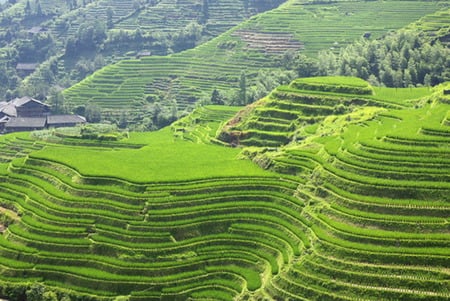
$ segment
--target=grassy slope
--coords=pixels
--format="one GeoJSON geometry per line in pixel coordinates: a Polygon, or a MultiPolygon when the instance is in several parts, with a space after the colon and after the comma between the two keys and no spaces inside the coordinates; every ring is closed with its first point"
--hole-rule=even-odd
{"type": "Polygon", "coordinates": [[[307,136],[311,129],[315,128],[331,114],[342,116],[352,112],[353,108],[358,108],[362,105],[371,106],[371,113],[387,108],[400,108],[412,106],[431,93],[430,88],[395,88],[373,87],[361,79],[348,77],[317,77],[315,78],[305,78],[294,80],[289,86],[281,86],[276,89],[268,96],[241,110],[237,116],[230,120],[220,135],[220,139],[227,143],[235,143],[250,146],[279,146],[294,140],[300,140],[307,136]]]}
{"type": "MultiPolygon", "coordinates": [[[[425,96],[423,89],[412,89],[403,94],[403,110],[353,105],[353,110],[339,115],[329,115],[305,132],[305,139],[277,149],[255,148],[243,150],[257,162],[273,171],[266,171],[239,156],[240,150],[210,144],[221,124],[239,109],[214,106],[200,108],[171,127],[152,133],[133,133],[119,148],[112,142],[101,147],[84,147],[31,141],[25,133],[0,137],[3,156],[12,150],[1,173],[0,194],[2,205],[20,210],[23,216],[0,237],[1,266],[5,272],[0,278],[0,286],[16,281],[31,281],[36,278],[47,284],[112,300],[117,295],[131,295],[133,300],[208,298],[224,300],[266,297],[274,298],[358,300],[364,295],[368,300],[446,300],[448,296],[448,190],[449,102],[441,87],[428,91],[430,101],[421,102],[422,108],[414,109],[408,99],[425,96]],[[126,148],[130,146],[145,144],[141,149],[126,148]]],[[[278,102],[291,102],[278,96],[278,102]]]]}
{"type": "Polygon", "coordinates": [[[264,174],[253,164],[245,160],[236,160],[240,151],[236,149],[226,148],[214,145],[194,144],[190,142],[173,138],[169,127],[157,132],[147,133],[145,135],[131,134],[130,143],[137,141],[141,143],[145,142],[148,146],[135,150],[103,150],[55,146],[48,146],[43,150],[33,154],[33,156],[63,163],[69,165],[84,175],[110,176],[126,179],[133,182],[158,182],[184,180],[188,171],[190,179],[253,175],[264,174]],[[70,156],[65,155],[70,151],[70,156]],[[134,140],[134,135],[138,136],[134,140]]]}
{"type": "MultiPolygon", "coordinates": [[[[448,264],[449,260],[448,243],[449,239],[447,222],[449,193],[449,132],[448,113],[450,109],[448,97],[443,97],[442,86],[429,103],[418,109],[387,110],[362,107],[342,116],[328,116],[310,131],[303,140],[276,151],[255,153],[254,149],[248,152],[255,161],[274,170],[295,174],[309,181],[300,190],[311,203],[303,212],[313,223],[312,228],[318,239],[314,243],[314,251],[292,267],[289,274],[274,278],[269,289],[271,293],[283,298],[293,298],[298,295],[314,300],[323,298],[352,300],[364,296],[370,300],[421,300],[446,300],[448,296],[448,264]],[[426,277],[427,281],[421,282],[420,277],[426,277]]],[[[403,99],[406,105],[410,106],[407,99],[403,99]]],[[[419,89],[417,96],[423,95],[419,89]]]]}
{"type": "Polygon", "coordinates": [[[136,110],[144,105],[146,97],[150,95],[169,95],[176,99],[179,111],[191,106],[193,102],[203,97],[209,98],[214,87],[228,92],[237,88],[241,71],[245,70],[250,78],[260,69],[277,67],[274,61],[275,55],[247,47],[237,34],[242,31],[292,34],[295,39],[303,44],[305,53],[313,55],[319,50],[343,46],[360,37],[366,32],[370,31],[375,39],[388,31],[400,28],[425,15],[442,9],[438,3],[417,1],[373,1],[339,2],[331,4],[323,4],[303,5],[301,1],[291,0],[272,11],[261,14],[240,25],[215,39],[188,51],[165,57],[151,57],[140,60],[127,60],[104,68],[64,92],[67,101],[73,104],[95,103],[104,108],[114,109],[124,109],[132,107],[136,110]],[[235,46],[222,48],[219,46],[228,42],[235,46]]]}

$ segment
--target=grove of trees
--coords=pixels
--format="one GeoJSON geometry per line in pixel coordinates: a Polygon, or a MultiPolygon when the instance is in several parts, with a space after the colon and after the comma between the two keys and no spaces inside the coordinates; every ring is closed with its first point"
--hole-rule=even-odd
{"type": "Polygon", "coordinates": [[[374,85],[381,85],[389,87],[405,87],[421,85],[433,86],[450,79],[450,49],[445,47],[439,42],[431,42],[412,31],[401,31],[387,35],[384,39],[374,40],[362,39],[342,49],[337,55],[331,50],[320,52],[316,61],[311,64],[304,60],[297,62],[298,75],[338,75],[355,76],[368,81],[374,85]]]}

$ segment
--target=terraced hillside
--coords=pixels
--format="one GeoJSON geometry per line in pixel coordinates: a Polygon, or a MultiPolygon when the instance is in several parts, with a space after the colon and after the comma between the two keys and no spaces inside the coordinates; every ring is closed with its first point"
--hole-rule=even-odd
{"type": "Polygon", "coordinates": [[[279,86],[268,96],[245,108],[226,124],[219,136],[223,142],[235,145],[256,146],[278,146],[302,140],[314,133],[323,121],[327,119],[329,115],[344,116],[353,111],[355,107],[364,106],[373,106],[371,110],[366,110],[361,114],[370,116],[383,108],[402,108],[411,106],[411,102],[404,101],[420,98],[430,93],[428,88],[403,89],[371,87],[366,81],[357,78],[347,77],[318,77],[298,79],[286,86],[279,86]]]}
{"type": "MultiPolygon", "coordinates": [[[[210,99],[213,89],[218,89],[232,95],[238,88],[241,72],[245,70],[249,84],[259,70],[278,68],[280,54],[288,50],[302,49],[303,53],[311,55],[321,49],[338,48],[351,42],[370,31],[372,38],[377,38],[389,31],[403,27],[425,15],[439,11],[448,11],[447,2],[399,1],[342,1],[326,4],[303,3],[302,1],[290,0],[276,9],[257,16],[215,39],[190,50],[165,57],[148,57],[132,60],[125,60],[102,69],[78,84],[64,91],[65,99],[74,106],[90,104],[95,104],[112,112],[129,108],[146,111],[148,103],[160,98],[164,100],[163,105],[171,106],[175,99],[178,111],[191,110],[194,103],[201,99],[210,99]]],[[[425,19],[424,24],[430,24],[425,19]]]]}
{"type": "Polygon", "coordinates": [[[287,275],[274,276],[268,290],[274,295],[284,298],[295,298],[300,295],[306,300],[318,300],[322,298],[333,300],[377,300],[445,300],[449,298],[449,280],[448,267],[450,262],[448,221],[449,213],[449,129],[448,124],[449,100],[440,89],[436,100],[419,109],[387,110],[370,117],[359,114],[348,114],[349,118],[328,117],[318,128],[316,132],[302,142],[285,148],[278,152],[269,152],[256,159],[275,169],[300,176],[308,182],[298,190],[311,203],[303,209],[303,214],[312,224],[311,228],[316,239],[309,253],[293,265],[287,275]]]}
{"type": "MultiPolygon", "coordinates": [[[[1,284],[3,295],[11,288],[37,281],[53,287],[62,287],[61,294],[73,295],[77,292],[99,296],[103,299],[112,298],[116,295],[131,295],[132,300],[184,299],[188,297],[229,300],[235,296],[259,289],[265,280],[261,276],[278,272],[281,267],[289,263],[302,246],[302,240],[307,241],[302,229],[307,229],[298,214],[303,202],[294,195],[298,183],[296,179],[262,171],[250,162],[234,159],[240,151],[218,146],[191,143],[179,139],[175,140],[169,129],[159,133],[140,135],[130,139],[130,145],[118,147],[113,143],[83,148],[79,147],[47,144],[43,150],[30,153],[40,143],[22,138],[16,144],[30,154],[25,158],[19,153],[2,164],[1,207],[19,211],[20,221],[9,226],[0,239],[2,262],[1,284]],[[135,150],[135,143],[149,145],[135,150]],[[262,190],[267,191],[263,199],[258,196],[262,190]],[[72,156],[65,156],[69,150],[72,156]]],[[[223,110],[213,107],[203,114],[209,118],[223,110]]],[[[12,144],[11,137],[4,138],[5,148],[12,144]]]]}
{"type": "MultiPolygon", "coordinates": [[[[174,33],[181,30],[191,22],[199,22],[202,20],[209,31],[211,36],[216,36],[261,10],[262,11],[275,7],[281,3],[276,1],[268,1],[267,7],[258,7],[258,3],[254,2],[249,2],[247,12],[244,10],[244,1],[234,1],[224,0],[208,2],[207,6],[203,8],[204,2],[187,0],[183,1],[164,0],[156,1],[136,1],[135,3],[125,0],[97,0],[89,3],[80,8],[83,14],[73,13],[68,13],[60,16],[60,19],[66,19],[70,20],[70,28],[62,32],[55,21],[52,28],[59,37],[63,39],[76,34],[81,24],[100,20],[106,22],[110,14],[112,29],[118,30],[134,30],[139,29],[143,31],[149,31],[160,34],[165,33],[174,33]]],[[[42,6],[44,11],[52,11],[52,6],[54,1],[47,0],[42,6]]]]}
{"type": "MultiPolygon", "coordinates": [[[[450,275],[449,228],[449,153],[450,112],[449,85],[430,91],[411,89],[373,91],[367,83],[343,78],[296,80],[292,86],[300,87],[321,85],[329,90],[320,95],[318,90],[314,100],[330,101],[329,91],[348,92],[349,87],[381,98],[387,103],[353,103],[352,109],[338,114],[331,113],[306,129],[304,138],[284,146],[240,149],[221,146],[215,138],[223,123],[237,112],[237,108],[214,106],[200,108],[168,128],[152,133],[130,133],[130,137],[119,142],[87,140],[64,139],[53,142],[32,139],[27,133],[1,136],[2,161],[0,165],[0,216],[5,216],[0,237],[0,296],[19,301],[36,291],[74,300],[113,300],[120,295],[125,300],[247,300],[251,299],[308,300],[448,300],[450,275]],[[245,158],[249,156],[265,170],[245,158]]],[[[278,96],[278,102],[296,104],[296,98],[278,96]]]]}
{"type": "Polygon", "coordinates": [[[164,55],[191,48],[224,32],[255,14],[274,8],[281,4],[282,0],[254,1],[243,1],[219,0],[211,1],[185,0],[181,1],[167,0],[146,1],[142,0],[66,0],[19,0],[0,2],[0,61],[3,73],[8,74],[0,82],[0,98],[11,99],[11,95],[26,94],[44,100],[55,86],[66,88],[80,81],[95,70],[126,58],[136,58],[143,54],[164,55]],[[16,69],[17,63],[30,63],[34,65],[21,65],[29,70],[16,69]]]}

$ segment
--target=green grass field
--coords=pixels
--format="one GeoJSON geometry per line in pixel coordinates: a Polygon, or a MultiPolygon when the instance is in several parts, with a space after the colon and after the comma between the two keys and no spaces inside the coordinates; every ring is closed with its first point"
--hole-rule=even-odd
{"type": "Polygon", "coordinates": [[[450,297],[449,286],[450,239],[448,226],[450,185],[450,134],[448,84],[430,89],[375,89],[375,95],[341,94],[342,83],[364,87],[368,85],[351,78],[323,78],[305,81],[335,87],[335,91],[297,90],[292,86],[282,86],[272,92],[270,97],[241,112],[238,107],[210,106],[200,107],[171,126],[153,133],[133,133],[119,141],[88,140],[67,136],[54,141],[47,135],[23,133],[0,136],[0,230],[0,297],[20,301],[33,284],[73,300],[115,300],[119,295],[126,300],[250,300],[254,299],[335,300],[393,300],[446,300],[450,297]],[[258,146],[233,148],[220,140],[222,127],[239,117],[254,136],[240,142],[258,146]],[[343,111],[331,109],[337,103],[353,102],[343,111]],[[283,116],[291,112],[296,119],[288,127],[283,116]],[[290,131],[298,137],[286,142],[280,138],[290,131]]]}
{"type": "Polygon", "coordinates": [[[157,132],[145,133],[146,134],[133,133],[129,139],[130,143],[138,142],[148,144],[144,148],[138,149],[117,150],[113,149],[87,149],[83,147],[61,146],[48,146],[43,150],[33,153],[33,157],[59,162],[74,168],[83,175],[109,176],[126,179],[132,182],[159,182],[183,180],[188,170],[191,179],[195,179],[249,175],[256,176],[264,173],[252,163],[245,160],[237,160],[240,151],[238,149],[226,148],[214,145],[196,144],[186,141],[173,138],[169,127],[157,132]],[[70,156],[66,155],[70,151],[70,156]]]}

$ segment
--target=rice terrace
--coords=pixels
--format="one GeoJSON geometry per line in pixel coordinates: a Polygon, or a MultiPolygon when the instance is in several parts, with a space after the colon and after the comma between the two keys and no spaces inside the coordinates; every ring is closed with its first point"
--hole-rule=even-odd
{"type": "Polygon", "coordinates": [[[0,88],[0,134],[0,300],[17,301],[272,300],[368,300],[450,300],[450,1],[233,1],[229,0],[181,1],[83,1],[0,1],[0,69],[18,81],[15,88],[5,81],[0,88]],[[54,57],[44,57],[35,73],[17,75],[10,68],[9,54],[22,55],[26,47],[19,41],[37,41],[29,31],[15,33],[16,42],[9,42],[13,22],[18,26],[48,26],[44,35],[57,35],[66,20],[69,24],[54,46],[54,57]],[[26,131],[7,130],[10,120],[31,120],[18,109],[13,117],[6,102],[29,92],[33,105],[43,105],[61,116],[85,113],[88,123],[26,131]],[[84,23],[96,17],[107,25],[105,41],[91,49],[109,63],[72,85],[82,65],[89,56],[69,57],[61,45],[78,34],[84,23]],[[113,34],[159,31],[146,46],[161,50],[162,41],[166,41],[171,53],[136,55],[139,49],[114,48],[114,54],[106,53],[113,34]],[[198,26],[203,29],[200,43],[180,50],[179,30],[198,26]],[[38,78],[46,77],[45,67],[58,69],[52,80],[41,86],[38,78]]]}

